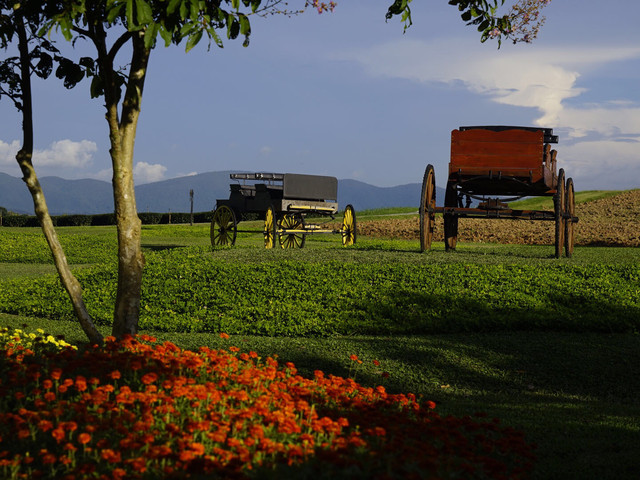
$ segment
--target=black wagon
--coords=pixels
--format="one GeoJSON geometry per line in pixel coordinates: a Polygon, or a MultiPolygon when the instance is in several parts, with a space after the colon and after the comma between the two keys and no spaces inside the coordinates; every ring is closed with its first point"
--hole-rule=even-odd
{"type": "Polygon", "coordinates": [[[341,234],[343,246],[348,246],[356,243],[356,219],[355,210],[351,205],[347,205],[343,213],[342,225],[339,229],[324,228],[326,224],[334,220],[339,210],[337,200],[338,183],[336,177],[285,173],[233,173],[229,177],[236,182],[230,184],[230,194],[228,199],[218,199],[213,215],[210,233],[212,246],[234,245],[238,232],[260,233],[252,230],[238,230],[238,222],[247,214],[256,214],[264,220],[263,232],[265,249],[276,247],[276,238],[281,248],[303,248],[306,236],[312,234],[341,234]],[[319,223],[323,219],[327,220],[319,223]]]}

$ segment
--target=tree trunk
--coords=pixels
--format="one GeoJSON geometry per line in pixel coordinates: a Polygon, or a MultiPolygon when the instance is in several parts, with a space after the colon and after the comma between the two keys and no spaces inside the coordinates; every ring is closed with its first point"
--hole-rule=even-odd
{"type": "MultiPolygon", "coordinates": [[[[135,34],[132,38],[133,49],[130,73],[122,107],[122,116],[119,122],[117,107],[118,97],[113,90],[105,95],[107,111],[107,119],[110,128],[111,154],[113,173],[113,187],[118,236],[118,282],[112,334],[118,339],[127,334],[133,335],[137,333],[139,317],[142,277],[144,258],[141,248],[141,223],[137,213],[133,174],[133,156],[136,130],[150,50],[144,47],[143,32],[135,34]]],[[[113,65],[107,65],[104,80],[105,84],[117,88],[113,82],[113,65]]]]}
{"type": "Polygon", "coordinates": [[[17,161],[23,174],[23,178],[32,196],[35,212],[53,256],[60,279],[71,300],[75,314],[90,342],[96,344],[103,344],[103,337],[95,326],[91,317],[88,313],[82,297],[82,290],[80,284],[70,270],[66,257],[60,244],[51,219],[43,192],[32,163],[33,143],[33,125],[30,63],[27,34],[23,23],[18,23],[17,33],[19,40],[19,49],[21,65],[21,77],[23,132],[23,146],[16,156],[17,161]]]}

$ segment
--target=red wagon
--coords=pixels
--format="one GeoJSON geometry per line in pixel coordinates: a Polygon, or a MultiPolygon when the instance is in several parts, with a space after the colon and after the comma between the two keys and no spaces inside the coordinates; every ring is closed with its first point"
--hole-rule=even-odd
{"type": "Polygon", "coordinates": [[[436,212],[443,214],[445,245],[446,250],[455,249],[458,235],[458,222],[460,218],[482,218],[538,220],[555,222],[555,255],[560,258],[564,246],[566,257],[572,256],[574,240],[574,225],[579,220],[575,215],[574,187],[572,178],[566,179],[563,168],[557,170],[556,153],[550,146],[559,141],[550,128],[507,126],[467,126],[451,131],[451,155],[444,203],[444,207],[436,207],[434,167],[428,164],[424,174],[420,207],[420,239],[422,251],[430,249],[434,229],[436,212]],[[554,211],[536,210],[517,210],[509,208],[508,202],[531,196],[552,196],[554,200],[554,211]]]}

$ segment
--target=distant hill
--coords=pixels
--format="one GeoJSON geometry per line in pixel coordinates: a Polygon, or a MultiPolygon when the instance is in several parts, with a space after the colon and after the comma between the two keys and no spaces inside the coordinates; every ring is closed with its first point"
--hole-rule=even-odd
{"type": "MultiPolygon", "coordinates": [[[[230,171],[204,173],[136,186],[137,207],[140,212],[188,212],[190,208],[189,190],[194,189],[194,211],[208,211],[215,207],[216,199],[228,198],[230,181],[229,177],[230,171]]],[[[51,215],[108,213],[114,211],[111,183],[92,179],[68,180],[57,177],[44,177],[40,179],[51,215]]],[[[341,208],[351,203],[356,210],[391,207],[418,206],[421,192],[421,183],[415,183],[391,187],[379,187],[355,180],[339,180],[338,193],[338,202],[341,208]]],[[[13,212],[33,215],[33,206],[31,198],[23,180],[0,172],[0,205],[13,212]]],[[[440,205],[444,197],[444,190],[438,187],[436,196],[440,205]]]]}

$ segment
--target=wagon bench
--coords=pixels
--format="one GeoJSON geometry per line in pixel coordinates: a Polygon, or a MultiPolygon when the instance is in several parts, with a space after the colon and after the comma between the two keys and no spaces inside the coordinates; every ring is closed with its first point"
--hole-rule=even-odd
{"type": "Polygon", "coordinates": [[[579,220],[575,215],[574,185],[572,178],[566,179],[563,168],[557,169],[556,151],[550,147],[559,141],[550,128],[507,126],[464,126],[451,132],[451,154],[444,203],[444,207],[436,207],[434,167],[427,164],[423,179],[420,207],[420,239],[422,251],[430,249],[434,229],[436,212],[443,214],[444,224],[445,250],[452,250],[456,247],[458,232],[458,219],[463,218],[485,218],[555,221],[555,257],[561,257],[563,246],[567,257],[572,256],[574,240],[574,225],[579,220]],[[534,210],[517,210],[509,208],[508,202],[530,196],[552,196],[554,201],[554,211],[534,210]],[[470,207],[474,200],[479,202],[474,208],[470,207]]]}
{"type": "Polygon", "coordinates": [[[263,235],[265,248],[274,248],[277,238],[282,248],[303,247],[308,234],[328,233],[341,234],[343,245],[348,246],[356,243],[356,222],[355,211],[351,205],[347,205],[344,212],[341,229],[329,229],[320,224],[308,221],[326,217],[333,221],[338,211],[337,192],[338,183],[336,177],[284,173],[236,173],[229,176],[237,182],[230,184],[230,195],[228,199],[218,199],[212,220],[210,233],[212,245],[235,245],[237,232],[259,232],[237,230],[238,222],[247,214],[258,214],[264,221],[263,235]]]}

